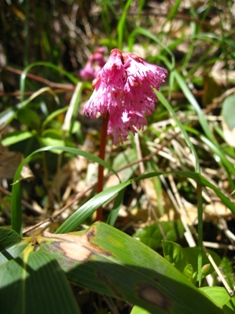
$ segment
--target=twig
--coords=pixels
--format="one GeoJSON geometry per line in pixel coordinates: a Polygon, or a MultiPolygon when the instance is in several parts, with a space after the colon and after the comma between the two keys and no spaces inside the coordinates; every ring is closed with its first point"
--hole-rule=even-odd
{"type": "MultiPolygon", "coordinates": [[[[27,73],[27,77],[39,82],[40,82],[48,86],[48,87],[67,90],[73,91],[75,88],[76,87],[72,84],[64,84],[52,82],[37,75],[35,75],[31,73],[27,73]]],[[[7,67],[0,67],[3,70],[14,73],[20,75],[21,75],[23,71],[21,70],[16,69],[9,66],[5,66],[7,67]]]]}

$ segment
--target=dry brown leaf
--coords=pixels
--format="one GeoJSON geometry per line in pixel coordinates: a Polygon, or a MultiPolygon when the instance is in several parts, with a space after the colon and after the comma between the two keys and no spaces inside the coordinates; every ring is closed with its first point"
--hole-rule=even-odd
{"type": "Polygon", "coordinates": [[[23,158],[23,156],[20,152],[16,152],[8,151],[8,149],[2,146],[0,146],[0,178],[8,179],[12,179],[13,178],[18,167],[23,158]]]}

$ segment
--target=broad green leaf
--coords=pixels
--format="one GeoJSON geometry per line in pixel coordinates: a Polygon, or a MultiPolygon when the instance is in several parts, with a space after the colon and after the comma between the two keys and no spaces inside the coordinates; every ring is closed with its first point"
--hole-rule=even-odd
{"type": "Polygon", "coordinates": [[[193,275],[194,271],[192,266],[191,264],[187,264],[184,269],[183,272],[184,276],[189,280],[192,281],[193,277],[193,275]]]}
{"type": "Polygon", "coordinates": [[[170,241],[162,241],[164,257],[181,272],[183,273],[185,271],[185,267],[188,265],[188,261],[187,254],[185,253],[183,248],[178,244],[174,242],[170,241]]]}
{"type": "MultiPolygon", "coordinates": [[[[65,147],[66,145],[62,135],[62,131],[61,130],[53,129],[47,129],[43,131],[40,137],[38,137],[38,141],[40,142],[40,146],[44,147],[47,146],[56,146],[65,147]]],[[[62,154],[63,152],[62,150],[58,150],[54,149],[50,151],[54,152],[52,153],[62,154]]]]}
{"type": "Polygon", "coordinates": [[[235,94],[231,94],[233,95],[228,96],[224,101],[222,105],[222,113],[221,113],[224,120],[224,121],[230,130],[230,131],[234,129],[232,128],[235,128],[235,94]]]}
{"type": "Polygon", "coordinates": [[[22,141],[30,138],[34,136],[34,134],[32,132],[28,131],[15,131],[4,135],[3,139],[2,140],[2,145],[5,146],[9,146],[22,141]]]}
{"type": "Polygon", "coordinates": [[[222,120],[223,134],[226,141],[230,146],[235,147],[235,94],[232,94],[226,98],[222,105],[222,110],[221,114],[223,119],[222,120]]]}
{"type": "MultiPolygon", "coordinates": [[[[199,249],[198,246],[194,247],[190,247],[182,248],[179,244],[169,241],[162,241],[164,257],[189,279],[195,282],[197,278],[198,268],[198,262],[197,257],[199,253],[199,249]]],[[[212,273],[214,269],[210,263],[208,258],[205,252],[203,250],[202,255],[202,263],[201,272],[203,277],[204,277],[212,273]]],[[[220,259],[218,255],[212,251],[208,250],[215,262],[218,267],[220,263],[220,259]]]]}
{"type": "Polygon", "coordinates": [[[230,296],[224,287],[211,287],[207,286],[205,287],[201,287],[200,290],[204,292],[209,298],[213,300],[213,301],[217,306],[221,308],[229,301],[231,297],[230,296]]]}
{"type": "Polygon", "coordinates": [[[25,248],[28,244],[28,239],[23,239],[14,231],[13,230],[2,227],[0,229],[0,265],[7,263],[10,260],[17,257],[25,248]]]}
{"type": "MultiPolygon", "coordinates": [[[[135,150],[131,149],[127,149],[123,152],[120,152],[115,158],[113,162],[113,168],[115,169],[119,169],[126,166],[128,164],[133,162],[137,160],[137,158],[138,158],[135,150]]],[[[119,177],[122,182],[129,180],[138,166],[138,164],[131,166],[120,171],[119,172],[119,177]]]]}
{"type": "Polygon", "coordinates": [[[3,250],[1,250],[0,255],[0,265],[2,265],[9,262],[11,260],[18,257],[27,246],[29,241],[27,240],[29,239],[22,239],[20,242],[15,244],[10,247],[7,248],[3,250]]]}
{"type": "Polygon", "coordinates": [[[133,236],[153,249],[157,249],[161,246],[162,240],[176,241],[183,236],[184,230],[184,228],[181,222],[168,221],[166,222],[156,222],[149,226],[147,226],[143,228],[138,229],[133,236]]]}
{"type": "Polygon", "coordinates": [[[0,227],[0,251],[1,251],[21,241],[21,239],[20,235],[15,232],[15,231],[4,227],[0,227]]]}
{"type": "MultiPolygon", "coordinates": [[[[198,251],[199,251],[198,247],[187,247],[183,249],[185,250],[184,251],[187,255],[188,260],[192,265],[194,270],[198,269],[197,268],[197,259],[198,251]]],[[[203,264],[202,270],[203,276],[206,276],[210,274],[214,271],[214,269],[210,263],[210,262],[205,252],[203,250],[202,259],[202,266],[203,264]]],[[[210,250],[207,250],[210,254],[212,257],[216,265],[219,266],[221,261],[219,256],[214,252],[210,250]]]]}
{"type": "Polygon", "coordinates": [[[134,306],[130,314],[152,314],[150,312],[138,306],[134,306]]]}
{"type": "Polygon", "coordinates": [[[43,314],[52,314],[65,313],[78,314],[80,313],[67,280],[64,273],[55,259],[50,255],[40,251],[32,252],[33,246],[30,245],[21,255],[0,266],[0,289],[1,311],[3,313],[32,314],[32,313],[43,314]]]}
{"type": "Polygon", "coordinates": [[[129,236],[115,228],[98,221],[83,233],[61,234],[52,234],[44,232],[37,240],[40,246],[40,251],[46,252],[54,257],[66,273],[70,281],[79,285],[79,286],[135,304],[145,309],[151,313],[157,313],[162,314],[171,313],[180,314],[184,313],[191,314],[206,314],[211,313],[218,314],[223,312],[192,284],[176,269],[161,256],[142,243],[129,236]]]}
{"type": "Polygon", "coordinates": [[[30,128],[30,129],[34,129],[38,130],[40,127],[41,121],[40,117],[36,111],[30,108],[22,108],[24,109],[19,110],[17,114],[17,116],[20,122],[24,125],[30,128]]]}
{"type": "Polygon", "coordinates": [[[235,312],[235,296],[234,296],[224,305],[223,309],[225,314],[234,314],[235,312]]]}

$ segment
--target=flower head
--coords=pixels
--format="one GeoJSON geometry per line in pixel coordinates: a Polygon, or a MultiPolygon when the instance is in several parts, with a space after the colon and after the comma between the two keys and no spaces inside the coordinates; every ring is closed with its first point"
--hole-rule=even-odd
{"type": "Polygon", "coordinates": [[[115,146],[118,142],[119,138],[126,138],[129,131],[136,133],[136,131],[142,129],[144,125],[147,125],[146,115],[150,115],[154,110],[157,97],[152,88],[159,90],[160,84],[164,81],[167,74],[167,70],[163,68],[146,62],[135,54],[127,52],[123,52],[116,48],[112,50],[108,61],[98,73],[92,84],[94,90],[89,100],[86,104],[83,112],[88,116],[95,118],[100,115],[104,116],[109,115],[108,132],[109,135],[113,135],[115,146]]]}
{"type": "Polygon", "coordinates": [[[80,70],[80,75],[83,80],[92,80],[96,77],[98,73],[104,65],[105,63],[104,55],[106,51],[106,48],[104,47],[99,47],[99,48],[95,50],[95,51],[89,58],[86,64],[83,69],[80,70]]]}

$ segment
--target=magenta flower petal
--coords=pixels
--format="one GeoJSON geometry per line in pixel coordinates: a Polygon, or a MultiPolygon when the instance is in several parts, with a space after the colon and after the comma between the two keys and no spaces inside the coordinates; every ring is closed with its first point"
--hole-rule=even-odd
{"type": "Polygon", "coordinates": [[[86,104],[83,112],[88,116],[95,118],[101,115],[104,116],[109,115],[108,134],[113,136],[115,146],[119,139],[126,138],[129,131],[136,133],[136,131],[141,129],[147,124],[146,115],[150,115],[154,110],[157,98],[152,88],[159,90],[160,84],[164,82],[167,74],[167,70],[161,67],[148,63],[141,58],[134,54],[113,49],[107,62],[99,72],[96,78],[93,82],[94,91],[89,100],[86,104]]]}
{"type": "Polygon", "coordinates": [[[98,73],[104,65],[105,63],[104,55],[106,52],[106,48],[104,47],[99,47],[101,48],[97,48],[94,53],[90,56],[86,64],[83,69],[80,70],[80,75],[83,80],[91,80],[91,81],[96,78],[98,73]]]}
{"type": "Polygon", "coordinates": [[[96,74],[96,73],[92,66],[90,61],[88,61],[83,69],[80,70],[80,75],[83,80],[93,80],[95,78],[96,74]]]}

